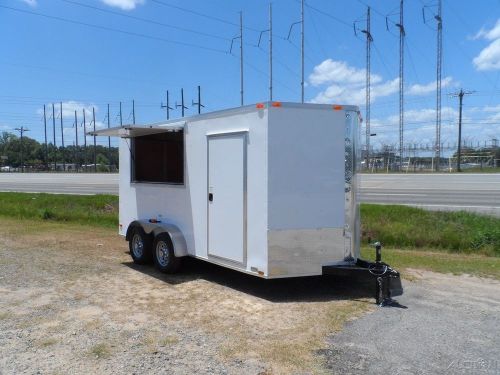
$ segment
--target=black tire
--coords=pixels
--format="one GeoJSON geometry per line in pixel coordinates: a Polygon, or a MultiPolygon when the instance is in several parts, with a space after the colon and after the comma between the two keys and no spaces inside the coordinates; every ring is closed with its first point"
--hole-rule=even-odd
{"type": "Polygon", "coordinates": [[[142,227],[138,226],[131,229],[129,245],[130,254],[133,260],[137,264],[144,264],[151,263],[152,259],[152,255],[151,236],[145,233],[142,227]]]}
{"type": "Polygon", "coordinates": [[[152,250],[154,263],[156,268],[160,271],[164,273],[174,273],[180,268],[181,259],[175,256],[173,246],[170,237],[167,233],[160,233],[154,238],[152,250]]]}

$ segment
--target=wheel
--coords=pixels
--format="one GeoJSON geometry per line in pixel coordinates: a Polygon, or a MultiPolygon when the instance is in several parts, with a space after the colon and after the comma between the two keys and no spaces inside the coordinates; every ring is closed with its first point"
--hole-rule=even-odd
{"type": "Polygon", "coordinates": [[[151,263],[152,258],[151,245],[151,239],[149,235],[145,233],[142,227],[138,226],[133,228],[131,234],[129,244],[129,250],[134,262],[138,264],[142,264],[151,263]]]}
{"type": "Polygon", "coordinates": [[[178,269],[180,265],[180,258],[176,257],[174,253],[173,246],[170,237],[167,233],[159,233],[155,238],[153,244],[153,257],[154,263],[156,268],[162,272],[167,273],[175,273],[178,269]]]}

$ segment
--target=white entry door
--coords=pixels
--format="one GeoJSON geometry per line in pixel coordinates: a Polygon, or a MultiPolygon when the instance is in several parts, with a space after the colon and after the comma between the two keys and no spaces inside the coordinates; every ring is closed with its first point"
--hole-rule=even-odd
{"type": "Polygon", "coordinates": [[[246,132],[243,133],[232,133],[212,135],[208,136],[208,190],[207,194],[208,204],[208,255],[243,264],[245,263],[246,219],[246,132]]]}

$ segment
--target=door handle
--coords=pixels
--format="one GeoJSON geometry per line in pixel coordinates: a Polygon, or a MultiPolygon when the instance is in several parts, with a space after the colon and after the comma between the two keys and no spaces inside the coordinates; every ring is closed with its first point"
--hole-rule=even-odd
{"type": "Polygon", "coordinates": [[[213,200],[213,195],[214,194],[210,193],[208,195],[208,199],[211,203],[213,200]]]}

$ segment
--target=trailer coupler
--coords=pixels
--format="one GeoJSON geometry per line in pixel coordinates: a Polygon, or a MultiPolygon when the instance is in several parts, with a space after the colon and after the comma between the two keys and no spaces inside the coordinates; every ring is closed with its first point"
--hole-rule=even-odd
{"type": "Polygon", "coordinates": [[[376,253],[376,261],[372,262],[360,259],[350,264],[342,265],[323,266],[323,274],[342,276],[360,276],[363,278],[368,278],[375,281],[375,296],[376,304],[380,306],[386,306],[394,303],[392,298],[403,294],[403,289],[399,272],[390,267],[389,265],[381,261],[381,247],[380,243],[375,243],[376,253]]]}

